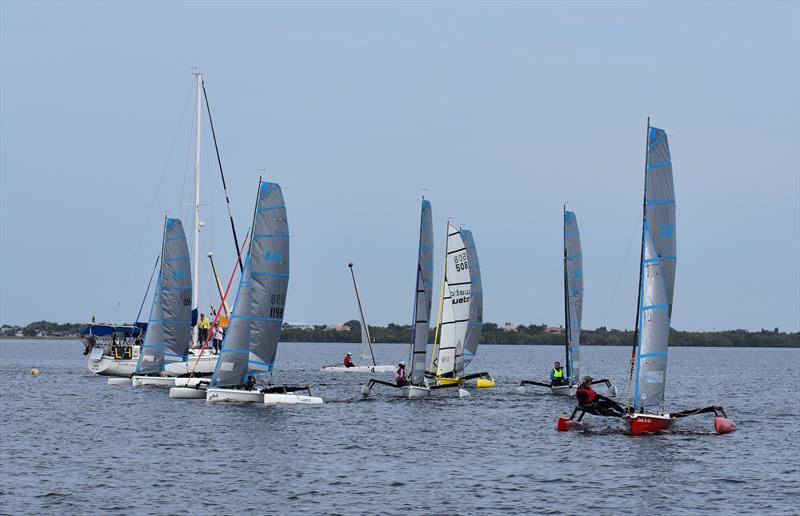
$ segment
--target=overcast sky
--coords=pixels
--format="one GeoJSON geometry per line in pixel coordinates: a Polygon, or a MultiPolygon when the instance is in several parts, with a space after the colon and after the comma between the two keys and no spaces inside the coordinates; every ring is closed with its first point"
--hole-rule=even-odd
{"type": "MultiPolygon", "coordinates": [[[[669,132],[676,186],[678,259],[673,326],[679,329],[800,328],[800,6],[799,2],[619,3],[418,3],[10,2],[0,2],[0,322],[133,320],[160,244],[164,212],[191,224],[193,92],[192,66],[204,71],[237,227],[242,236],[250,221],[259,173],[283,185],[292,239],[287,321],[329,323],[355,318],[357,311],[346,262],[354,261],[370,323],[410,323],[421,191],[433,202],[437,272],[440,276],[446,218],[473,230],[483,274],[486,322],[562,323],[561,203],[577,213],[582,232],[586,291],[583,327],[633,327],[635,317],[646,117],[669,132]]],[[[225,282],[235,257],[206,119],[203,124],[203,253],[212,249],[225,282]]],[[[217,300],[203,257],[202,306],[217,300]]]]}

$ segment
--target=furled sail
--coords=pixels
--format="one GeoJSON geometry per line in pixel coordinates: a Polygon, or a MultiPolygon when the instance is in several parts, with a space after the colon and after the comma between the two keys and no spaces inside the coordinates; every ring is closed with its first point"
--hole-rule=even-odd
{"type": "Polygon", "coordinates": [[[164,370],[165,362],[178,361],[185,361],[191,341],[191,307],[192,287],[188,246],[184,229],[180,219],[166,218],[165,222],[162,245],[162,260],[146,333],[135,374],[140,375],[154,374],[164,370]]]}
{"type": "Polygon", "coordinates": [[[473,359],[478,347],[483,322],[483,297],[480,268],[475,244],[471,231],[462,229],[460,233],[467,253],[467,260],[470,282],[468,321],[463,347],[463,354],[456,356],[456,370],[460,375],[473,359]]]}
{"type": "Polygon", "coordinates": [[[257,376],[273,369],[282,324],[289,277],[289,239],[286,209],[281,189],[278,184],[261,181],[254,213],[251,239],[233,310],[212,381],[213,386],[236,386],[244,384],[249,376],[257,376]]]}
{"type": "Polygon", "coordinates": [[[424,383],[425,361],[429,331],[429,323],[432,301],[433,253],[433,242],[432,211],[430,202],[424,199],[422,201],[416,286],[414,312],[414,319],[412,329],[410,371],[410,380],[412,384],[417,385],[424,383]]]}
{"type": "Polygon", "coordinates": [[[582,320],[582,310],[584,290],[583,283],[583,261],[579,230],[576,216],[574,212],[564,211],[564,260],[566,312],[567,366],[569,380],[572,384],[580,382],[580,336],[582,320]]]}
{"type": "Polygon", "coordinates": [[[675,203],[672,168],[667,136],[664,130],[650,127],[648,133],[643,225],[643,248],[640,272],[640,296],[638,318],[634,401],[636,409],[663,405],[666,374],[668,343],[672,310],[676,260],[675,203]]]}
{"type": "Polygon", "coordinates": [[[455,365],[462,362],[463,354],[469,319],[470,299],[470,293],[471,287],[469,265],[466,248],[460,231],[448,223],[448,234],[446,254],[444,299],[440,329],[440,341],[438,353],[436,373],[440,376],[457,374],[459,371],[455,365]]]}

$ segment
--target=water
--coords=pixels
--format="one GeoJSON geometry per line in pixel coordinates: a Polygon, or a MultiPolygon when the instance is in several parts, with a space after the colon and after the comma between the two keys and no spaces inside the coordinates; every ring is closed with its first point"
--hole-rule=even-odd
{"type": "MultiPolygon", "coordinates": [[[[724,436],[714,434],[711,414],[681,420],[674,431],[660,436],[630,437],[623,434],[620,420],[592,418],[589,433],[555,432],[555,418],[572,410],[570,399],[539,394],[518,395],[514,389],[521,377],[543,379],[553,361],[562,357],[560,347],[482,346],[473,366],[494,373],[499,385],[459,400],[454,389],[422,401],[399,400],[395,390],[375,388],[372,399],[361,400],[359,382],[369,376],[322,374],[316,367],[338,361],[346,351],[357,351],[358,344],[281,344],[277,380],[311,384],[327,403],[321,407],[278,407],[221,405],[168,399],[165,390],[106,385],[106,379],[90,375],[77,341],[4,341],[0,341],[0,386],[2,410],[0,449],[0,513],[79,514],[98,512],[177,514],[285,513],[492,514],[552,512],[558,514],[694,514],[701,512],[752,514],[797,514],[800,489],[800,404],[795,386],[800,372],[800,349],[672,348],[668,387],[670,408],[681,409],[716,403],[724,405],[740,430],[724,436]],[[42,375],[29,375],[35,365],[42,375]]],[[[624,398],[628,349],[584,347],[585,371],[598,378],[609,374],[624,398]]],[[[377,345],[376,354],[384,364],[404,360],[405,346],[377,345]]]]}

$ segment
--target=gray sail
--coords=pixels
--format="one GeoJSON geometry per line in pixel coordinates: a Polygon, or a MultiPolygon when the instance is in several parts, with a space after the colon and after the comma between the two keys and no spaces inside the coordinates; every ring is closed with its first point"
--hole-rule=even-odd
{"type": "Polygon", "coordinates": [[[148,325],[135,374],[141,375],[154,374],[164,370],[165,362],[186,361],[191,339],[191,303],[192,289],[189,254],[185,232],[181,220],[168,218],[165,221],[162,247],[161,266],[155,291],[148,325]]]}
{"type": "Polygon", "coordinates": [[[566,310],[567,344],[567,367],[571,384],[580,383],[580,336],[582,320],[582,310],[584,290],[583,281],[583,261],[579,230],[575,212],[565,211],[564,216],[564,254],[566,310]]]}
{"type": "Polygon", "coordinates": [[[672,309],[676,262],[675,201],[671,160],[666,132],[662,129],[650,128],[648,135],[647,158],[645,185],[642,262],[640,271],[641,287],[638,319],[634,403],[636,408],[656,407],[663,405],[667,362],[668,343],[672,309]]]}
{"type": "Polygon", "coordinates": [[[470,282],[469,307],[467,328],[462,350],[456,357],[456,369],[459,374],[463,374],[464,370],[473,359],[478,347],[483,323],[483,297],[480,266],[474,240],[470,230],[461,229],[460,233],[466,250],[470,282]]]}
{"type": "Polygon", "coordinates": [[[433,236],[431,203],[423,198],[422,202],[416,287],[414,311],[414,319],[412,340],[410,380],[413,385],[423,384],[425,369],[425,359],[428,340],[430,316],[432,301],[433,255],[433,236]]]}
{"type": "Polygon", "coordinates": [[[252,236],[229,325],[212,380],[212,386],[236,386],[244,384],[249,376],[256,376],[273,370],[282,322],[289,277],[289,238],[286,211],[281,189],[278,184],[261,181],[253,219],[252,236]]]}

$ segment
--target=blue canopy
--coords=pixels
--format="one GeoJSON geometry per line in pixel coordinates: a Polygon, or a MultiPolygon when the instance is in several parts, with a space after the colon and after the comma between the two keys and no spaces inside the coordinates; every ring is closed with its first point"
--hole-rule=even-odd
{"type": "Polygon", "coordinates": [[[82,331],[82,335],[107,336],[113,333],[119,333],[124,334],[125,337],[135,337],[141,335],[146,329],[146,323],[136,323],[136,325],[127,325],[123,326],[107,325],[100,324],[96,325],[90,325],[82,331]]]}

